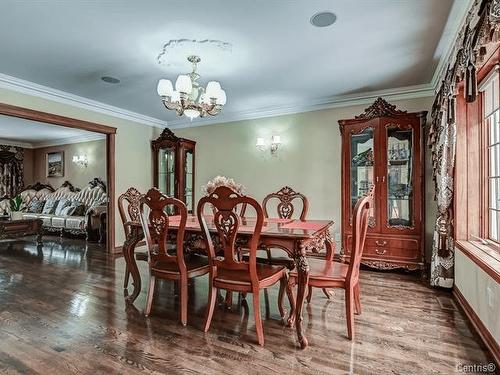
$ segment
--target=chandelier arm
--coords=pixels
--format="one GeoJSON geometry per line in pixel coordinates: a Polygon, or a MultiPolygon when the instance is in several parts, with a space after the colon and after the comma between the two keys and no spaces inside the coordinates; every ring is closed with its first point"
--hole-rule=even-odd
{"type": "Polygon", "coordinates": [[[212,116],[214,116],[220,113],[222,108],[222,106],[220,105],[214,105],[213,107],[207,110],[207,113],[212,116]]]}
{"type": "Polygon", "coordinates": [[[171,102],[166,100],[162,100],[163,103],[165,107],[169,110],[176,110],[178,108],[179,104],[174,102],[171,102]]]}

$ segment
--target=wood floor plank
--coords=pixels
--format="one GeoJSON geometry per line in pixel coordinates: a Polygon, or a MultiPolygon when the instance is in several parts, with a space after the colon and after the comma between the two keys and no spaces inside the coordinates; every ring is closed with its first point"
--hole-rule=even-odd
{"type": "MultiPolygon", "coordinates": [[[[405,374],[443,374],[458,373],[458,364],[489,363],[491,359],[478,337],[470,330],[465,317],[450,301],[451,294],[428,288],[419,282],[416,275],[362,271],[361,276],[363,315],[355,317],[356,339],[352,342],[347,339],[343,290],[336,291],[333,301],[328,301],[319,290],[315,290],[312,303],[305,307],[304,326],[311,345],[307,350],[299,350],[294,329],[285,327],[281,322],[277,306],[277,288],[271,288],[260,297],[266,343],[264,347],[257,346],[252,307],[235,301],[230,311],[217,307],[209,333],[202,332],[208,288],[206,277],[198,278],[189,286],[188,326],[184,327],[178,323],[178,301],[173,283],[159,282],[151,317],[147,318],[142,314],[146,298],[146,289],[142,290],[134,306],[126,306],[123,295],[124,260],[109,258],[102,247],[82,241],[48,237],[42,248],[38,250],[31,238],[0,242],[0,374],[7,374],[244,374],[365,374],[382,373],[405,374]]],[[[148,278],[147,264],[140,261],[140,271],[144,280],[148,278]]]]}

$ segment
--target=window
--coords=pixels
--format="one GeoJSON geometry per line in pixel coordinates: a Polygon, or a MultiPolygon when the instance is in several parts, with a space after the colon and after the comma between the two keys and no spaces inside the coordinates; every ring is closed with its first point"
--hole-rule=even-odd
{"type": "Polygon", "coordinates": [[[482,82],[480,89],[483,93],[483,127],[485,135],[483,139],[485,139],[486,145],[484,149],[487,154],[484,160],[488,161],[485,167],[485,176],[487,180],[487,205],[485,236],[490,240],[500,244],[500,106],[498,65],[491,72],[482,82]]]}

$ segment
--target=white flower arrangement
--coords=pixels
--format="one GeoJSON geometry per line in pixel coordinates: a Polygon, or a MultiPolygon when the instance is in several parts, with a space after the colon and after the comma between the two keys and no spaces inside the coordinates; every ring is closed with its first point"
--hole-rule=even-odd
{"type": "Polygon", "coordinates": [[[232,178],[226,178],[228,177],[218,175],[201,188],[204,195],[207,196],[213,193],[216,188],[221,186],[225,186],[230,188],[239,194],[243,195],[246,189],[244,185],[236,183],[232,178]]]}

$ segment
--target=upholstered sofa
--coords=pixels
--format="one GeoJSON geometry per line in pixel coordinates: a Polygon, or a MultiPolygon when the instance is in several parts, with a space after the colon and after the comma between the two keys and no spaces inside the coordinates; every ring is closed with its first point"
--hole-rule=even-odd
{"type": "MultiPolygon", "coordinates": [[[[23,219],[38,218],[42,219],[44,230],[62,234],[66,232],[77,235],[85,235],[87,239],[97,239],[101,225],[101,218],[107,207],[107,198],[106,187],[103,181],[97,178],[82,189],[76,188],[67,181],[60,187],[54,190],[50,185],[38,184],[29,186],[20,193],[23,203],[20,215],[23,219]]],[[[3,199],[0,203],[0,215],[5,215],[10,213],[9,199],[3,199]]]]}

